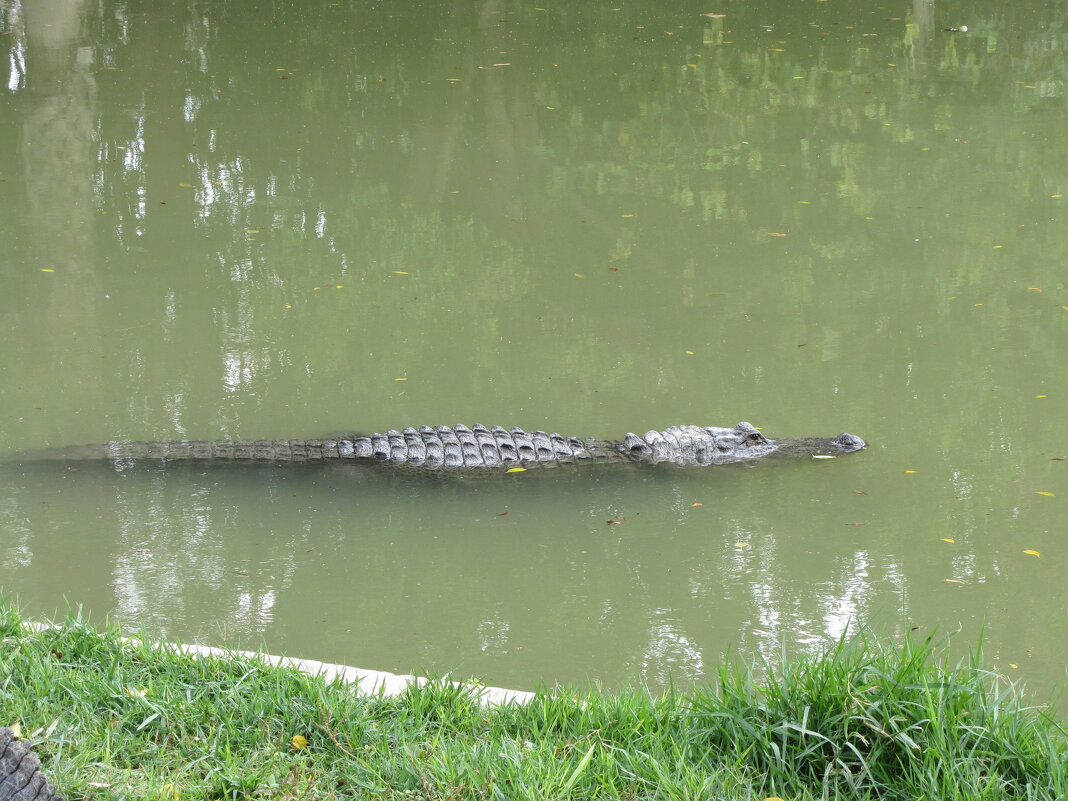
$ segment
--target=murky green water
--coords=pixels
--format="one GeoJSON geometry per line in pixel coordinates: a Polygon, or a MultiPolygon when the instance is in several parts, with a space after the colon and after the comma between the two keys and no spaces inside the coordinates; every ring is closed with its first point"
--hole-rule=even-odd
{"type": "Polygon", "coordinates": [[[352,470],[190,466],[114,471],[103,465],[0,465],[0,587],[35,615],[74,604],[168,638],[253,647],[389,671],[453,671],[517,689],[558,682],[680,684],[705,679],[728,647],[746,654],[820,645],[858,619],[887,632],[961,629],[970,644],[984,626],[992,663],[1042,689],[1063,681],[1068,633],[1064,344],[1068,328],[1068,175],[1064,3],[1024,4],[658,3],[549,5],[334,2],[300,9],[253,2],[166,4],[0,0],[7,69],[0,124],[1,436],[5,451],[118,439],[304,437],[342,431],[475,421],[613,438],[673,424],[728,425],[748,419],[772,435],[861,434],[870,449],[842,460],[693,471],[520,474],[496,481],[419,481],[352,470]]]}

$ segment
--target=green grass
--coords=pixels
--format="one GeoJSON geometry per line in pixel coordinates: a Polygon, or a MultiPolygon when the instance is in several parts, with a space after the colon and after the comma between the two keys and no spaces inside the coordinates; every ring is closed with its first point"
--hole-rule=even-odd
{"type": "Polygon", "coordinates": [[[668,799],[932,799],[1064,799],[1068,793],[1065,729],[1044,709],[1028,708],[1013,689],[980,666],[978,656],[950,665],[941,649],[925,641],[890,647],[864,630],[817,656],[780,664],[749,667],[724,664],[717,685],[688,696],[676,693],[656,698],[642,692],[539,695],[530,705],[488,709],[447,683],[415,688],[400,698],[357,698],[348,687],[245,659],[196,658],[120,641],[116,631],[98,632],[73,616],[55,629],[36,632],[23,627],[18,613],[0,599],[0,725],[18,722],[34,742],[50,780],[69,798],[396,799],[668,799]],[[293,746],[297,735],[308,740],[305,748],[293,746]]]}

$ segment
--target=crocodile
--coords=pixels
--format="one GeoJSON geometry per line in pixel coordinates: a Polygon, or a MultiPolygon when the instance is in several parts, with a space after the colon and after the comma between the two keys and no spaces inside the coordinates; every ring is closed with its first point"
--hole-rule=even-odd
{"type": "Polygon", "coordinates": [[[105,460],[121,468],[142,461],[216,461],[264,463],[333,463],[380,462],[411,469],[480,472],[540,468],[587,464],[671,464],[683,466],[705,466],[749,462],[769,456],[832,457],[861,450],[867,446],[862,438],[846,433],[830,438],[770,439],[749,423],[741,422],[732,427],[673,426],[662,431],[652,430],[641,436],[629,432],[621,441],[585,438],[481,424],[408,428],[365,435],[350,433],[322,439],[119,442],[65,447],[24,455],[23,459],[105,460]]]}
{"type": "Polygon", "coordinates": [[[64,801],[63,796],[57,794],[55,789],[46,779],[40,769],[40,761],[30,750],[28,744],[15,739],[15,732],[10,728],[3,726],[0,730],[0,801],[64,801]]]}

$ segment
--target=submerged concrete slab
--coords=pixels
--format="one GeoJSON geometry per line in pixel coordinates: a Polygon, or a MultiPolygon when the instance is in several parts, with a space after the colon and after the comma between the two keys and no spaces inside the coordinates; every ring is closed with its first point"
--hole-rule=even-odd
{"type": "MultiPolygon", "coordinates": [[[[401,695],[411,685],[422,686],[430,682],[428,678],[366,669],[311,660],[192,644],[185,644],[162,642],[148,642],[152,647],[195,656],[223,658],[239,656],[276,666],[294,668],[306,674],[323,678],[328,681],[340,680],[353,686],[356,693],[362,696],[380,695],[390,697],[401,695]]],[[[523,704],[535,699],[535,693],[524,691],[484,686],[461,682],[450,682],[453,686],[464,689],[486,706],[494,706],[512,703],[523,704]]],[[[24,621],[23,626],[37,632],[48,628],[59,628],[58,624],[52,624],[24,621]]],[[[123,642],[140,644],[141,640],[123,636],[123,642]]]]}

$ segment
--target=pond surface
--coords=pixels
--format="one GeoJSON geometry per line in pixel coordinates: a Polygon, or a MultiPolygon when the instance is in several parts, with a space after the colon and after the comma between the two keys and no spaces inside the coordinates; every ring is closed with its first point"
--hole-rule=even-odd
{"type": "Polygon", "coordinates": [[[301,466],[33,464],[11,456],[0,462],[0,589],[31,615],[63,613],[66,603],[168,639],[247,647],[389,671],[449,671],[520,689],[555,683],[685,687],[709,678],[726,650],[752,656],[819,647],[860,621],[889,634],[957,631],[962,645],[984,636],[991,665],[1044,691],[1064,681],[1068,625],[1067,463],[1068,173],[1064,3],[702,3],[334,2],[303,6],[243,1],[177,4],[0,0],[7,86],[0,100],[1,277],[0,434],[4,452],[113,440],[318,437],[332,432],[478,422],[608,438],[676,424],[761,426],[769,436],[860,434],[870,448],[840,459],[710,469],[528,472],[482,481],[419,480],[372,471],[301,466]]]}

